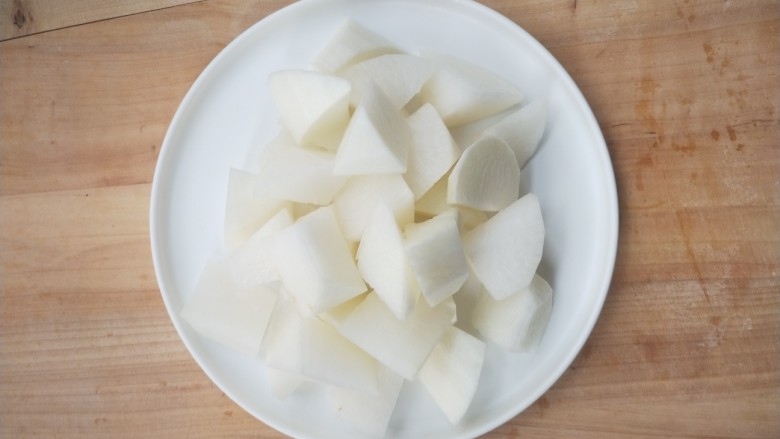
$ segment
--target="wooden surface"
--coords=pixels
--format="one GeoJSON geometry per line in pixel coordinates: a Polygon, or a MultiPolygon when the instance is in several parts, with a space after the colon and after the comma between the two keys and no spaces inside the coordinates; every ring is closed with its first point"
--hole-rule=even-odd
{"type": "MultiPolygon", "coordinates": [[[[541,437],[562,438],[674,437],[763,438],[780,437],[780,146],[778,104],[780,97],[780,8],[776,1],[487,0],[488,4],[529,31],[557,57],[581,88],[601,124],[613,160],[620,199],[620,244],[614,278],[604,310],[585,348],[560,381],[529,409],[487,436],[491,438],[541,437]]],[[[242,30],[290,1],[211,0],[171,7],[176,1],[119,2],[0,0],[0,142],[0,438],[146,437],[281,437],[237,407],[208,380],[179,341],[160,298],[150,257],[148,219],[150,184],[163,135],[186,90],[208,62],[242,30]]]]}

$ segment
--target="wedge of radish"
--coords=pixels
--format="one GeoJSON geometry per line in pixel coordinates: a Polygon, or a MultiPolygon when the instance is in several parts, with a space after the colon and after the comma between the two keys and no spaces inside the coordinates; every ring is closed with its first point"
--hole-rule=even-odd
{"type": "Polygon", "coordinates": [[[328,391],[328,399],[331,407],[337,418],[345,420],[361,431],[373,437],[384,437],[388,425],[404,383],[403,377],[381,365],[377,369],[378,392],[374,394],[366,392],[361,392],[345,388],[331,386],[328,391]]]}
{"type": "Polygon", "coordinates": [[[407,159],[410,136],[408,125],[400,110],[396,108],[378,87],[371,85],[366,88],[361,101],[349,122],[337,152],[333,171],[334,175],[353,175],[403,173],[407,168],[407,159]]]}
{"type": "Polygon", "coordinates": [[[476,227],[465,236],[464,241],[465,252],[475,274],[493,298],[500,300],[519,292],[531,282],[541,259],[543,249],[545,230],[539,203],[535,195],[529,194],[516,201],[484,223],[476,227]]]}
{"type": "Polygon", "coordinates": [[[399,320],[376,294],[371,293],[337,328],[342,335],[392,370],[407,379],[413,380],[429,355],[446,331],[452,325],[455,314],[454,302],[449,299],[432,308],[428,306],[422,298],[418,299],[413,309],[404,321],[399,320]]]}
{"type": "Polygon", "coordinates": [[[550,286],[542,277],[535,275],[531,283],[524,289],[502,300],[496,300],[488,295],[483,295],[475,307],[473,317],[473,324],[479,330],[480,334],[510,352],[530,352],[536,349],[545,331],[552,309],[553,290],[550,286]]]}
{"type": "Polygon", "coordinates": [[[503,141],[493,138],[484,138],[469,146],[464,152],[454,167],[448,179],[447,203],[488,211],[497,211],[509,205],[518,198],[520,182],[520,171],[513,152],[503,141]]]}
{"type": "Polygon", "coordinates": [[[308,146],[320,146],[331,150],[337,147],[349,120],[349,95],[352,89],[348,80],[335,76],[301,70],[285,70],[272,73],[268,79],[268,85],[272,96],[281,114],[282,120],[297,144],[308,146]]]}
{"type": "Polygon", "coordinates": [[[293,218],[289,209],[284,208],[271,218],[250,237],[248,241],[231,254],[225,262],[225,266],[233,281],[238,287],[248,288],[279,280],[279,276],[275,266],[270,257],[268,246],[270,237],[293,224],[293,218]]]}
{"type": "Polygon", "coordinates": [[[304,315],[318,314],[342,303],[364,292],[367,288],[356,266],[349,246],[342,233],[332,209],[328,207],[322,207],[300,219],[294,224],[276,235],[269,246],[270,252],[284,286],[294,299],[304,315]]]}
{"type": "Polygon", "coordinates": [[[377,205],[381,203],[390,208],[399,227],[403,228],[414,220],[414,196],[401,175],[381,175],[355,176],[350,178],[344,187],[334,200],[333,207],[345,236],[349,240],[354,242],[359,241],[377,205]]]}
{"type": "Polygon", "coordinates": [[[203,270],[191,298],[187,302],[181,312],[182,318],[195,330],[206,337],[226,345],[247,355],[258,355],[277,297],[277,291],[265,287],[241,288],[234,284],[224,265],[224,261],[210,260],[203,270]]]}
{"type": "Polygon", "coordinates": [[[475,65],[459,59],[444,55],[431,53],[427,53],[423,55],[437,62],[439,69],[424,86],[421,93],[424,99],[435,107],[447,125],[453,127],[498,113],[520,102],[522,98],[522,93],[506,81],[495,74],[475,65]]]}
{"type": "Polygon", "coordinates": [[[492,137],[504,141],[514,152],[518,165],[522,168],[533,154],[544,132],[548,104],[546,99],[538,99],[524,106],[508,115],[482,133],[482,137],[492,137]]]}
{"type": "Polygon", "coordinates": [[[425,299],[429,306],[435,306],[451,296],[462,286],[469,274],[468,264],[465,257],[457,224],[454,218],[447,216],[438,216],[424,222],[407,226],[405,230],[406,243],[404,248],[408,257],[408,263],[414,273],[416,280],[425,299]]]}
{"type": "Polygon", "coordinates": [[[256,175],[246,172],[234,168],[230,170],[225,212],[225,246],[228,251],[232,251],[242,244],[273,215],[283,208],[290,206],[290,202],[282,199],[256,196],[254,192],[254,182],[256,175]]]}
{"type": "Polygon", "coordinates": [[[402,53],[391,42],[351,20],[347,20],[339,27],[334,35],[314,60],[313,66],[316,70],[327,73],[333,73],[357,63],[383,54],[394,53],[402,53]]]}
{"type": "Polygon", "coordinates": [[[385,205],[380,203],[376,208],[362,236],[357,253],[357,265],[364,279],[397,318],[401,320],[405,319],[412,309],[419,295],[419,288],[405,251],[403,238],[391,210],[385,205]]]}
{"type": "Polygon", "coordinates": [[[435,71],[435,63],[430,60],[407,54],[386,54],[356,64],[344,70],[341,75],[352,83],[352,91],[350,99],[351,106],[356,107],[362,99],[368,88],[374,85],[381,89],[395,108],[400,109],[418,92],[435,71]]]}
{"type": "Polygon", "coordinates": [[[458,424],[468,409],[476,392],[485,356],[485,343],[480,340],[457,328],[451,327],[445,334],[431,354],[419,372],[419,379],[421,383],[453,425],[458,424]]]}
{"type": "Polygon", "coordinates": [[[460,155],[460,150],[451,137],[447,128],[432,105],[425,104],[408,118],[411,136],[411,140],[407,164],[407,170],[404,176],[417,201],[452,167],[460,155]]]}

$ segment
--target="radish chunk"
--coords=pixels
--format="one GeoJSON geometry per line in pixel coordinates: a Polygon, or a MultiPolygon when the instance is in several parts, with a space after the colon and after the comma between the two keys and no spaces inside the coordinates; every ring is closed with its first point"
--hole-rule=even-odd
{"type": "Polygon", "coordinates": [[[352,85],[352,91],[350,99],[350,103],[353,107],[357,106],[368,88],[373,84],[381,89],[395,108],[400,110],[418,92],[435,71],[435,64],[431,61],[416,56],[404,54],[387,54],[370,59],[354,65],[344,71],[341,75],[349,80],[352,85]]]}
{"type": "Polygon", "coordinates": [[[424,387],[453,425],[458,424],[463,417],[471,403],[476,392],[485,356],[485,343],[463,331],[452,326],[447,332],[428,358],[419,373],[419,378],[424,387]]]}
{"type": "Polygon", "coordinates": [[[274,264],[270,257],[268,248],[270,237],[294,223],[289,209],[283,208],[250,237],[248,241],[231,254],[224,264],[233,282],[240,287],[247,288],[279,280],[279,277],[274,264]]]}
{"type": "Polygon", "coordinates": [[[313,150],[295,145],[289,145],[269,152],[259,169],[255,184],[255,190],[257,195],[288,200],[300,203],[310,203],[318,205],[328,205],[346,182],[346,177],[332,175],[335,159],[335,154],[324,151],[313,150]]]}
{"type": "Polygon", "coordinates": [[[202,272],[192,296],[181,311],[181,316],[195,330],[206,337],[219,342],[248,355],[257,356],[277,299],[277,290],[261,287],[255,287],[246,289],[235,286],[225,268],[224,261],[208,261],[202,272]]]}
{"type": "Polygon", "coordinates": [[[245,242],[272,216],[285,207],[291,206],[289,202],[282,199],[254,196],[254,182],[256,175],[236,169],[231,169],[229,179],[225,213],[225,246],[228,251],[232,251],[245,242]]]}
{"type": "Polygon", "coordinates": [[[290,132],[296,143],[306,146],[319,146],[329,149],[336,149],[349,119],[349,95],[352,89],[349,81],[339,77],[309,71],[295,70],[285,70],[272,73],[267,80],[271,94],[281,115],[284,124],[290,132]]]}
{"type": "Polygon", "coordinates": [[[408,124],[400,110],[394,106],[379,88],[372,84],[366,90],[347,127],[337,152],[333,171],[334,175],[354,175],[396,173],[404,173],[407,168],[407,158],[410,136],[408,124]]]}
{"type": "Polygon", "coordinates": [[[417,282],[424,297],[429,306],[435,306],[451,296],[463,285],[469,274],[468,264],[465,257],[457,224],[454,218],[447,216],[437,216],[427,221],[407,226],[405,231],[406,241],[405,248],[409,263],[416,277],[417,282]]]}
{"type": "Polygon", "coordinates": [[[530,352],[536,349],[544,333],[551,313],[553,291],[549,284],[537,274],[528,287],[502,300],[496,300],[488,295],[483,295],[474,308],[473,323],[483,337],[492,341],[501,347],[511,352],[530,352]]]}
{"type": "Polygon", "coordinates": [[[342,233],[332,209],[328,207],[322,207],[303,217],[294,224],[275,236],[270,246],[270,252],[284,286],[294,299],[304,315],[318,314],[344,302],[364,292],[367,288],[356,266],[349,246],[342,233]]]}
{"type": "Polygon", "coordinates": [[[455,316],[454,302],[449,299],[432,308],[419,298],[412,311],[404,321],[398,320],[376,294],[369,294],[366,298],[337,328],[340,333],[392,370],[412,381],[428,356],[449,327],[451,327],[455,316]]]}
{"type": "Polygon", "coordinates": [[[488,211],[496,211],[500,210],[517,200],[519,194],[520,178],[520,170],[515,159],[515,155],[503,141],[493,138],[484,138],[469,146],[455,165],[449,177],[447,197],[448,203],[488,211]]]}
{"type": "Polygon", "coordinates": [[[443,55],[426,54],[438,63],[439,69],[424,86],[421,93],[425,101],[430,102],[437,110],[448,127],[453,127],[483,118],[502,111],[520,102],[523,94],[513,86],[498,76],[476,65],[454,58],[443,55]]]}
{"type": "Polygon", "coordinates": [[[404,176],[417,201],[454,165],[460,155],[460,150],[433,106],[425,104],[408,118],[411,136],[411,142],[408,156],[407,170],[404,176]]]}
{"type": "Polygon", "coordinates": [[[414,199],[412,193],[402,177],[397,175],[390,175],[355,176],[350,178],[345,186],[334,200],[333,206],[342,229],[347,239],[354,242],[359,241],[377,205],[381,203],[390,208],[399,227],[403,228],[414,220],[414,199]]]}
{"type": "Polygon", "coordinates": [[[361,431],[373,437],[384,437],[386,431],[397,401],[404,383],[404,378],[379,364],[377,371],[378,392],[374,394],[337,387],[330,387],[328,392],[329,402],[337,418],[345,420],[361,431]]]}
{"type": "Polygon", "coordinates": [[[267,335],[268,339],[266,358],[268,367],[292,374],[312,381],[345,387],[356,390],[374,393],[378,392],[376,374],[377,363],[374,359],[341,336],[332,326],[314,318],[305,318],[300,315],[293,303],[289,302],[276,310],[267,335]]]}
{"type": "Polygon", "coordinates": [[[316,70],[327,73],[334,73],[358,62],[384,54],[401,52],[391,42],[351,20],[346,20],[338,29],[332,38],[314,60],[313,66],[316,70]]]}
{"type": "Polygon", "coordinates": [[[405,252],[403,239],[392,212],[383,204],[379,204],[376,208],[373,215],[364,232],[358,248],[357,257],[357,265],[364,279],[398,319],[404,320],[411,311],[419,295],[419,289],[405,252]]]}
{"type": "Polygon", "coordinates": [[[537,99],[531,103],[511,113],[492,126],[488,128],[482,133],[482,137],[492,137],[502,140],[512,149],[515,154],[518,165],[523,168],[536,149],[544,131],[547,109],[547,101],[543,99],[537,99]]]}
{"type": "Polygon", "coordinates": [[[527,194],[482,224],[476,227],[464,237],[464,249],[473,271],[494,299],[500,300],[517,293],[526,287],[533,278],[542,256],[545,230],[538,200],[534,194],[527,194]]]}

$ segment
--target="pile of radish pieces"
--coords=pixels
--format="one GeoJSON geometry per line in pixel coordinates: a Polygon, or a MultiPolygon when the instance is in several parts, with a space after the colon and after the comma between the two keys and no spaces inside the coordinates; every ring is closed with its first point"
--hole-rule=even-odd
{"type": "Polygon", "coordinates": [[[266,82],[281,118],[279,135],[252,153],[244,170],[231,169],[227,196],[224,255],[209,260],[180,314],[196,332],[251,356],[263,357],[268,386],[277,398],[286,398],[302,385],[316,385],[326,392],[334,414],[368,435],[383,437],[405,380],[418,380],[453,425],[460,422],[470,405],[479,384],[487,341],[511,352],[532,352],[542,338],[552,307],[552,288],[536,272],[542,256],[545,231],[539,202],[534,194],[520,194],[520,173],[542,137],[548,107],[542,99],[521,105],[522,94],[505,80],[480,67],[452,57],[433,53],[410,54],[351,20],[341,26],[312,63],[312,70],[285,70],[272,73],[266,82]]]}

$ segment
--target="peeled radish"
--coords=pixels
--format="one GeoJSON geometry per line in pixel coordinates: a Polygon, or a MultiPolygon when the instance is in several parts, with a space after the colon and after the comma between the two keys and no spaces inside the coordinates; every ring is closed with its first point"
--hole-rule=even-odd
{"type": "Polygon", "coordinates": [[[415,200],[420,199],[452,166],[460,155],[460,150],[453,140],[449,132],[434,107],[429,104],[425,104],[408,118],[411,135],[411,140],[406,171],[404,177],[415,196],[415,200]]]}
{"type": "Polygon", "coordinates": [[[396,174],[379,175],[354,176],[349,179],[347,183],[334,200],[333,207],[345,236],[349,241],[359,241],[377,205],[382,203],[391,209],[398,225],[402,228],[414,221],[414,199],[411,191],[401,176],[396,174]]]}
{"type": "Polygon", "coordinates": [[[496,300],[488,295],[483,295],[475,307],[473,317],[473,324],[483,336],[505,349],[512,352],[529,352],[534,350],[538,345],[545,331],[552,309],[552,299],[553,291],[549,284],[540,276],[535,275],[531,283],[525,288],[502,300],[496,300]]]}
{"type": "Polygon", "coordinates": [[[401,52],[391,42],[351,20],[346,20],[338,29],[332,38],[314,60],[313,65],[316,70],[327,73],[334,73],[358,62],[384,54],[401,52]]]}
{"type": "Polygon", "coordinates": [[[465,236],[464,243],[465,252],[474,272],[493,298],[500,300],[519,292],[531,282],[540,262],[542,254],[545,232],[541,211],[538,200],[534,194],[528,194],[513,203],[482,224],[476,227],[465,236]]]}
{"type": "Polygon", "coordinates": [[[256,196],[254,192],[254,185],[255,175],[236,169],[230,169],[228,189],[225,213],[225,244],[228,251],[232,251],[243,243],[261,226],[272,216],[285,207],[290,207],[290,202],[282,199],[256,196]]]}
{"type": "Polygon", "coordinates": [[[273,73],[268,77],[268,85],[272,96],[281,114],[283,122],[299,145],[319,146],[329,149],[335,149],[349,120],[348,102],[351,89],[349,81],[339,77],[302,70],[286,70],[273,73]]]}
{"type": "Polygon", "coordinates": [[[419,378],[424,387],[453,425],[458,424],[463,417],[470,405],[476,392],[485,356],[485,343],[458,328],[452,327],[445,334],[419,372],[419,378]]]}
{"type": "Polygon", "coordinates": [[[487,211],[497,211],[509,205],[518,198],[520,181],[520,170],[515,159],[514,154],[503,141],[492,138],[484,138],[469,146],[464,152],[454,167],[448,179],[447,201],[451,204],[455,204],[487,211]]]}
{"type": "Polygon", "coordinates": [[[482,133],[482,137],[491,137],[503,140],[514,151],[518,165],[522,168],[535,151],[544,131],[547,109],[547,101],[543,99],[538,99],[508,115],[482,133]]]}
{"type": "Polygon", "coordinates": [[[280,232],[275,236],[270,246],[270,252],[284,286],[297,303],[303,314],[318,314],[344,302],[364,292],[367,288],[356,266],[349,247],[330,207],[322,207],[300,219],[295,224],[280,232]]]}
{"type": "Polygon", "coordinates": [[[352,91],[350,99],[350,103],[353,107],[357,106],[368,88],[374,85],[381,89],[396,109],[401,109],[422,87],[435,71],[435,64],[431,61],[416,56],[404,54],[386,54],[358,63],[344,70],[341,75],[350,81],[352,85],[352,91]]]}
{"type": "Polygon", "coordinates": [[[225,262],[225,266],[233,282],[240,287],[248,288],[279,280],[279,277],[274,264],[270,257],[268,246],[271,236],[293,224],[293,219],[289,209],[283,208],[252,235],[247,242],[237,249],[225,262]]]}

